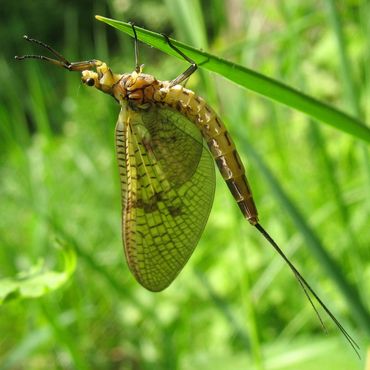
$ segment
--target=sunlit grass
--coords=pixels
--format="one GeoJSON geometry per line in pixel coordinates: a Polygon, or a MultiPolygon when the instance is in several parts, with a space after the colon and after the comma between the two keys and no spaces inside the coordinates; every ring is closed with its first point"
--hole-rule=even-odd
{"type": "MultiPolygon", "coordinates": [[[[2,59],[0,80],[7,93],[0,106],[0,189],[2,216],[0,220],[0,278],[12,278],[44,259],[47,270],[62,270],[61,253],[55,246],[57,241],[73,249],[77,256],[77,270],[61,288],[38,299],[11,300],[0,307],[0,369],[22,368],[29,369],[72,368],[213,369],[312,369],[334,367],[339,370],[364,368],[324,315],[329,335],[324,334],[316,317],[290,272],[263,240],[242,218],[223,180],[218,176],[215,203],[206,230],[191,260],[170,288],[159,295],[147,292],[134,281],[124,260],[121,240],[119,182],[114,155],[113,132],[119,108],[111,98],[80,85],[79,76],[35,61],[16,65],[2,59]],[[15,70],[20,77],[10,80],[6,78],[15,70]]],[[[369,215],[366,149],[350,136],[240,88],[223,79],[206,72],[192,77],[186,85],[211,100],[229,128],[245,161],[262,222],[359,343],[364,354],[370,336],[358,310],[358,302],[369,302],[369,215]],[[361,296],[350,302],[334,277],[310,248],[310,238],[315,238],[338,267],[336,273],[361,296]]],[[[282,81],[340,109],[357,114],[347,106],[340,70],[335,29],[330,26],[330,15],[315,5],[298,5],[286,9],[271,6],[248,8],[243,15],[248,26],[229,32],[217,30],[218,40],[208,41],[207,51],[224,50],[228,53],[227,59],[282,81]],[[304,21],[311,26],[302,29],[303,12],[304,21]]],[[[133,70],[132,40],[120,32],[118,37],[125,49],[113,54],[106,42],[107,27],[96,22],[97,48],[81,42],[73,16],[69,12],[66,57],[76,60],[76,56],[106,58],[116,72],[133,70]]],[[[163,80],[172,78],[187,65],[141,44],[140,55],[146,71],[163,80]]],[[[357,16],[341,13],[352,69],[362,48],[353,50],[350,31],[366,35],[365,24],[357,23],[357,16]]],[[[357,69],[346,71],[358,94],[359,112],[367,112],[368,79],[359,77],[357,69]]],[[[232,26],[224,14],[204,14],[199,24],[182,26],[184,41],[192,40],[185,34],[196,27],[198,42],[208,39],[203,23],[211,16],[222,21],[227,31],[232,26]]],[[[190,12],[184,19],[200,19],[190,12]]],[[[222,2],[215,2],[215,9],[222,9],[222,2]]],[[[176,4],[174,0],[173,20],[175,24],[176,4]]]]}

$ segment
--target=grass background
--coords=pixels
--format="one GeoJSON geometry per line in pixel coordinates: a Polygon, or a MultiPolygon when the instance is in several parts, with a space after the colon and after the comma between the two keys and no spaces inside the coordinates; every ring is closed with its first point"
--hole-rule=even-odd
{"type": "MultiPolygon", "coordinates": [[[[226,186],[218,175],[215,202],[207,227],[194,255],[176,281],[165,292],[154,294],[146,291],[133,280],[124,261],[120,232],[120,190],[113,145],[114,127],[119,109],[113,99],[80,85],[78,75],[36,61],[14,62],[13,55],[40,52],[20,38],[25,33],[47,42],[73,61],[95,58],[108,61],[114,71],[131,71],[134,67],[132,38],[95,20],[93,15],[98,14],[134,23],[157,32],[164,32],[181,41],[269,76],[367,122],[370,114],[370,48],[369,1],[342,1],[340,5],[328,0],[306,3],[283,1],[125,1],[67,2],[38,0],[28,4],[4,3],[1,19],[0,92],[0,299],[0,369],[318,369],[364,369],[370,334],[369,315],[370,291],[369,206],[370,170],[369,151],[364,142],[287,107],[280,105],[206,71],[198,71],[186,85],[201,94],[221,115],[235,140],[246,166],[262,223],[359,343],[362,357],[361,362],[327,318],[328,334],[324,334],[315,315],[289,270],[257,232],[243,220],[226,186]]],[[[174,78],[186,68],[185,63],[141,44],[140,57],[146,71],[163,80],[174,78]]]]}

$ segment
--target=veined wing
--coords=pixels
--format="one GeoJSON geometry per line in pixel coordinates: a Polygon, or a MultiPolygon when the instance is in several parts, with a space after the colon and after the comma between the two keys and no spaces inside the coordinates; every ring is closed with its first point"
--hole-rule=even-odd
{"type": "Polygon", "coordinates": [[[189,259],[200,238],[208,218],[213,203],[215,184],[214,162],[197,127],[176,111],[165,108],[153,106],[147,111],[135,111],[128,107],[122,109],[116,129],[117,154],[122,184],[123,220],[123,236],[126,258],[130,269],[140,284],[151,291],[160,291],[167,287],[175,278],[189,259]]]}

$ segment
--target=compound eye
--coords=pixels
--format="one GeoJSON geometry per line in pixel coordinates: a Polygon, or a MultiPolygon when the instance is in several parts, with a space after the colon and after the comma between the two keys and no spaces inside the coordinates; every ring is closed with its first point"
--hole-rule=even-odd
{"type": "Polygon", "coordinates": [[[90,86],[94,86],[95,84],[95,82],[93,78],[88,78],[85,83],[86,83],[86,85],[90,86]]]}

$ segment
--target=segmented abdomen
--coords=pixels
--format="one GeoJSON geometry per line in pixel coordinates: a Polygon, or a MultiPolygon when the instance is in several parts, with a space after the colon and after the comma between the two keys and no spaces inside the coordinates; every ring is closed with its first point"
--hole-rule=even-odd
{"type": "Polygon", "coordinates": [[[184,115],[191,121],[198,126],[214,158],[221,173],[245,218],[254,226],[258,221],[258,216],[256,207],[253,199],[251,190],[245,174],[245,170],[235,146],[234,142],[227,131],[225,126],[212,108],[208,106],[206,102],[192,91],[187,89],[180,85],[160,89],[158,94],[153,95],[155,100],[159,100],[168,105],[174,108],[184,115]]]}

